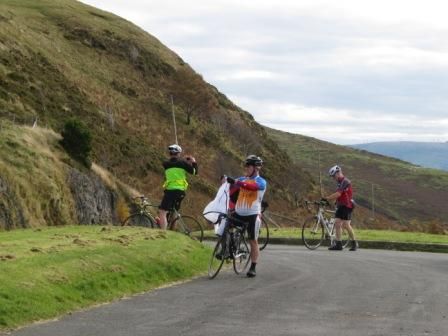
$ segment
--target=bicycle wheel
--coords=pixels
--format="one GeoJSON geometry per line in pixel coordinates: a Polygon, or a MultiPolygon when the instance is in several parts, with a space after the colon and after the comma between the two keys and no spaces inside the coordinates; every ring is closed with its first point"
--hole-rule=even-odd
{"type": "MultiPolygon", "coordinates": [[[[345,228],[342,228],[342,233],[341,237],[342,247],[345,248],[349,245],[350,241],[350,238],[348,232],[345,228]]],[[[332,236],[334,240],[335,238],[335,228],[333,225],[332,232],[332,236]]]]}
{"type": "Polygon", "coordinates": [[[341,239],[343,248],[345,248],[349,245],[350,241],[350,238],[347,230],[343,228],[342,231],[342,235],[341,239]]]}
{"type": "Polygon", "coordinates": [[[233,261],[233,267],[236,274],[239,274],[245,271],[249,264],[250,258],[250,250],[246,241],[244,234],[237,234],[239,235],[233,239],[235,239],[234,244],[235,249],[233,261]]]}
{"type": "Polygon", "coordinates": [[[258,239],[259,243],[259,250],[261,251],[265,249],[269,241],[269,227],[267,222],[262,216],[261,221],[261,225],[260,227],[258,239]]]}
{"type": "Polygon", "coordinates": [[[215,278],[221,269],[225,259],[225,255],[226,253],[225,248],[223,251],[223,246],[224,244],[223,239],[225,239],[224,236],[220,238],[219,238],[212,253],[211,258],[209,262],[208,275],[210,279],[211,279],[215,278]]]}
{"type": "Polygon", "coordinates": [[[204,233],[203,234],[203,230],[202,226],[198,220],[191,216],[185,215],[186,216],[183,215],[178,218],[174,224],[174,229],[175,231],[183,233],[187,235],[191,238],[195,240],[200,240],[198,241],[202,242],[204,233]]]}
{"type": "Polygon", "coordinates": [[[146,214],[136,213],[131,215],[128,218],[123,221],[122,226],[138,226],[152,228],[158,227],[157,226],[154,219],[146,214]]]}
{"type": "Polygon", "coordinates": [[[310,249],[313,250],[320,246],[323,241],[324,237],[324,229],[316,216],[313,216],[306,219],[302,227],[302,240],[305,246],[310,249]]]}

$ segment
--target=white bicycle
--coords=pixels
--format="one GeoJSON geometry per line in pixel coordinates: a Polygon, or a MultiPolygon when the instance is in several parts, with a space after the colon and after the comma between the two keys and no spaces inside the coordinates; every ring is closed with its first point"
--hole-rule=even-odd
{"type": "MultiPolygon", "coordinates": [[[[334,227],[335,220],[334,215],[335,211],[325,209],[325,207],[329,205],[328,202],[320,201],[305,201],[305,206],[314,205],[317,207],[317,214],[310,217],[306,218],[302,227],[302,241],[307,248],[313,250],[321,246],[324,241],[329,242],[326,245],[332,246],[335,240],[335,225],[334,227]]],[[[343,229],[342,232],[342,244],[343,248],[347,247],[350,241],[347,230],[343,229]]]]}

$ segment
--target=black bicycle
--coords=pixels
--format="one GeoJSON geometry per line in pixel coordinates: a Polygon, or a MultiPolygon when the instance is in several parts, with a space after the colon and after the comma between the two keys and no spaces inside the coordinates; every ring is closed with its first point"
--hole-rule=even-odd
{"type": "Polygon", "coordinates": [[[209,263],[208,274],[209,278],[212,279],[216,277],[221,269],[225,261],[229,262],[232,261],[235,274],[240,274],[246,270],[249,264],[250,258],[250,249],[245,234],[248,223],[233,218],[229,213],[209,212],[204,214],[215,213],[219,214],[217,221],[213,224],[221,223],[222,220],[225,220],[225,228],[223,234],[219,238],[215,246],[209,263]]]}
{"type": "MultiPolygon", "coordinates": [[[[204,233],[203,232],[203,228],[199,221],[193,217],[188,215],[182,215],[179,211],[179,206],[177,203],[174,208],[169,211],[167,215],[167,229],[170,230],[179,232],[189,236],[193,239],[198,240],[202,242],[204,233]]],[[[124,226],[141,226],[151,228],[161,228],[155,216],[151,213],[150,208],[157,208],[158,206],[151,204],[145,196],[139,196],[134,198],[133,199],[137,210],[124,220],[122,224],[124,226]]]]}
{"type": "Polygon", "coordinates": [[[260,217],[261,221],[260,226],[258,238],[259,242],[259,250],[261,251],[265,249],[269,241],[269,228],[268,223],[266,219],[270,219],[269,218],[265,212],[268,207],[269,206],[267,202],[263,201],[262,204],[262,208],[260,217]]]}

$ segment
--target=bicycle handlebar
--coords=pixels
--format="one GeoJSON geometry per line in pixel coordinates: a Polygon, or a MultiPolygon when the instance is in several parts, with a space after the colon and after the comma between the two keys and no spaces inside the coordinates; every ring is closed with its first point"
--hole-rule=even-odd
{"type": "Polygon", "coordinates": [[[139,196],[137,196],[132,198],[132,199],[134,202],[138,200],[140,200],[141,204],[144,205],[154,206],[154,205],[150,203],[147,197],[143,195],[139,196]]]}
{"type": "Polygon", "coordinates": [[[208,214],[213,214],[211,213],[219,214],[217,219],[216,222],[212,222],[212,224],[218,224],[222,219],[226,218],[231,220],[231,222],[236,223],[234,222],[244,225],[248,225],[248,223],[239,219],[237,219],[230,214],[216,211],[211,211],[201,214],[204,216],[208,214]]]}
{"type": "Polygon", "coordinates": [[[324,207],[324,206],[328,206],[330,205],[328,201],[321,201],[323,200],[315,201],[309,201],[305,200],[304,202],[306,206],[311,205],[309,204],[314,205],[316,205],[324,207]]]}

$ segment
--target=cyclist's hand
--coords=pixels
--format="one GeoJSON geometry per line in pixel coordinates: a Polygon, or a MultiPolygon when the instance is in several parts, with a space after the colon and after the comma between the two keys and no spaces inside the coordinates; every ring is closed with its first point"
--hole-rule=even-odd
{"type": "Polygon", "coordinates": [[[191,156],[186,156],[185,159],[187,162],[191,164],[196,162],[195,158],[191,156]]]}
{"type": "Polygon", "coordinates": [[[231,177],[227,177],[227,179],[226,179],[229,184],[234,184],[235,183],[235,179],[231,177]]]}
{"type": "Polygon", "coordinates": [[[330,205],[329,201],[325,198],[321,198],[321,203],[325,204],[326,205],[330,205]]]}

